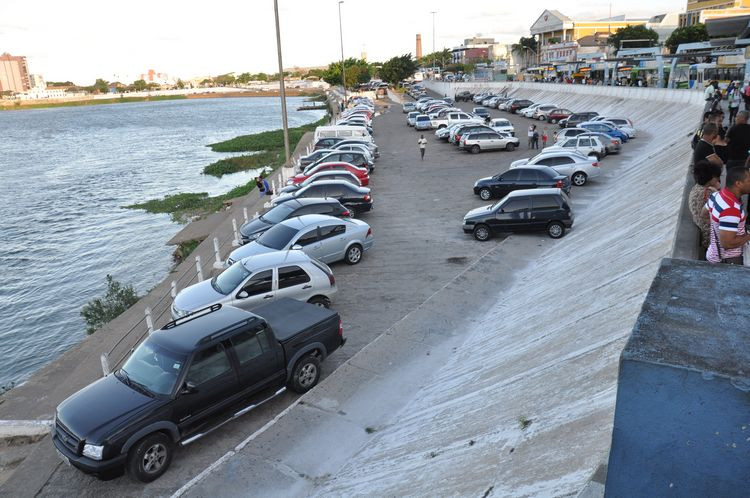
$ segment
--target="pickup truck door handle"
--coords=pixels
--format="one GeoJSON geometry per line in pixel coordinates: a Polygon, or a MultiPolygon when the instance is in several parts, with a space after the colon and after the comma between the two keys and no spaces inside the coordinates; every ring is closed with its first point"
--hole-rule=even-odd
{"type": "Polygon", "coordinates": [[[307,289],[312,288],[312,285],[308,285],[310,284],[303,286],[302,290],[303,289],[307,289]]]}
{"type": "Polygon", "coordinates": [[[270,299],[274,296],[271,294],[264,296],[263,300],[264,299],[270,299]]]}

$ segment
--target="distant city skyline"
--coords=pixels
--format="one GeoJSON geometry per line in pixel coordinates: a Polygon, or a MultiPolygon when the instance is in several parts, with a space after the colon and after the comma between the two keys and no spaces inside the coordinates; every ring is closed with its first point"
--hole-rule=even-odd
{"type": "MultiPolygon", "coordinates": [[[[97,77],[112,81],[137,76],[151,69],[184,79],[233,72],[277,72],[272,0],[257,0],[253,2],[228,1],[218,6],[187,0],[178,5],[157,3],[147,6],[113,6],[89,0],[67,3],[49,1],[3,0],[3,15],[0,21],[0,51],[27,57],[30,72],[43,75],[47,81],[71,81],[83,85],[91,84],[97,77]]],[[[345,57],[359,57],[365,51],[370,61],[383,61],[393,56],[415,51],[415,34],[421,34],[425,54],[432,49],[432,11],[436,11],[436,48],[452,47],[477,34],[494,38],[499,42],[512,43],[529,34],[529,27],[545,9],[554,9],[572,17],[597,19],[609,16],[610,4],[600,0],[512,3],[480,0],[461,6],[447,0],[400,2],[384,0],[374,3],[361,0],[346,0],[342,7],[345,57]]],[[[339,59],[337,1],[279,0],[284,67],[320,66],[339,59]]],[[[686,0],[620,0],[611,4],[612,16],[644,17],[685,10],[686,0]]]]}

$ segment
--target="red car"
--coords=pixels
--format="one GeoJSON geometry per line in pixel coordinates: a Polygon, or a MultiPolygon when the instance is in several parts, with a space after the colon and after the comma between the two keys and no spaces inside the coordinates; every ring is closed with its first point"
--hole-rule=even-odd
{"type": "Polygon", "coordinates": [[[567,118],[573,114],[571,110],[559,108],[561,109],[555,109],[548,113],[547,117],[547,121],[551,124],[555,124],[561,120],[567,118]]]}
{"type": "Polygon", "coordinates": [[[359,180],[362,186],[366,186],[369,185],[369,175],[366,169],[358,167],[348,163],[342,162],[328,162],[326,163],[322,163],[307,169],[301,173],[294,176],[287,181],[287,185],[299,184],[315,173],[322,171],[333,170],[343,170],[348,171],[355,175],[359,180]]]}

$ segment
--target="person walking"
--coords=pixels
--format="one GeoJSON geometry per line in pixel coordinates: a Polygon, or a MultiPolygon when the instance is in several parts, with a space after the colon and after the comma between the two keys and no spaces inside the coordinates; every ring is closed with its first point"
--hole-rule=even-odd
{"type": "Polygon", "coordinates": [[[424,135],[421,135],[420,139],[417,141],[419,148],[422,162],[424,158],[426,147],[427,140],[425,139],[424,135]]]}
{"type": "Polygon", "coordinates": [[[536,125],[534,125],[533,144],[533,148],[535,149],[539,149],[539,134],[537,128],[536,130],[536,125]]]}
{"type": "Polygon", "coordinates": [[[728,95],[729,105],[729,126],[732,126],[734,124],[735,118],[739,110],[740,103],[742,99],[740,93],[740,89],[737,87],[733,87],[731,91],[728,95]]]}
{"type": "Polygon", "coordinates": [[[726,177],[726,186],[721,190],[710,195],[702,213],[703,216],[710,215],[709,245],[706,255],[706,260],[712,263],[721,263],[737,265],[743,265],[743,246],[750,241],[750,235],[746,231],[746,212],[740,201],[741,195],[750,194],[750,170],[743,168],[729,168],[726,177]]]}

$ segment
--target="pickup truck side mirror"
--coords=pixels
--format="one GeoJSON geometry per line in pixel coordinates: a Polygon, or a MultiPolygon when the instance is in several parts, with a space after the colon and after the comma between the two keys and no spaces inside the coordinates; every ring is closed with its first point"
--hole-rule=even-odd
{"type": "Polygon", "coordinates": [[[193,394],[198,392],[198,390],[196,386],[193,382],[189,381],[186,381],[183,386],[183,387],[180,392],[180,394],[184,395],[193,394]]]}
{"type": "Polygon", "coordinates": [[[243,290],[242,290],[237,294],[237,298],[240,299],[245,299],[249,297],[249,293],[247,291],[243,290]]]}
{"type": "Polygon", "coordinates": [[[299,244],[294,244],[291,249],[294,250],[302,250],[303,248],[303,246],[299,244]]]}

